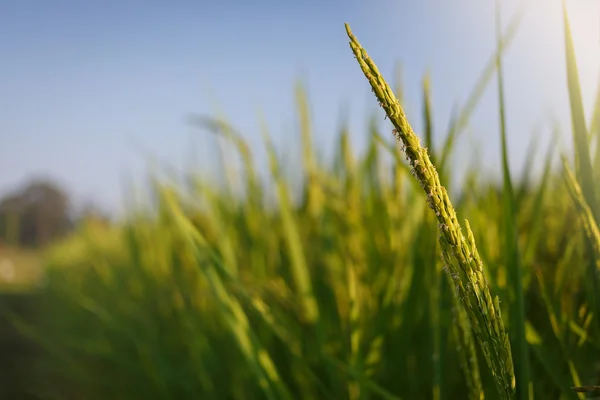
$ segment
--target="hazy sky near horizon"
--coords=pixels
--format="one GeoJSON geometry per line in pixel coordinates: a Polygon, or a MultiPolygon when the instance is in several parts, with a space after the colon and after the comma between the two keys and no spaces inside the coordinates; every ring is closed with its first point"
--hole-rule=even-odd
{"type": "MultiPolygon", "coordinates": [[[[4,0],[0,6],[0,196],[34,176],[54,177],[79,202],[89,199],[110,210],[120,209],[123,175],[144,180],[150,154],[181,169],[192,160],[206,171],[216,170],[212,137],[185,122],[189,114],[213,115],[219,110],[252,144],[260,163],[265,163],[258,114],[263,112],[278,149],[285,149],[288,167],[300,164],[294,97],[294,81],[301,77],[308,90],[316,145],[326,154],[331,154],[343,115],[349,118],[353,143],[362,148],[365,144],[367,119],[378,106],[349,48],[343,22],[348,22],[384,75],[393,81],[395,62],[402,64],[407,112],[418,132],[421,126],[422,77],[427,70],[431,75],[436,140],[444,138],[452,108],[463,103],[494,50],[494,1],[462,0],[376,1],[239,1],[120,1],[86,2],[71,0],[37,1],[4,0]]],[[[562,123],[564,144],[570,146],[569,105],[566,84],[561,0],[529,0],[524,21],[504,59],[510,158],[515,172],[524,164],[528,144],[536,127],[540,128],[544,153],[549,139],[551,117],[562,123]]],[[[600,61],[600,0],[567,0],[588,119],[596,90],[600,61]]],[[[469,129],[488,170],[499,170],[499,150],[496,82],[492,82],[478,107],[469,129]]],[[[460,143],[456,164],[464,169],[470,161],[473,145],[466,135],[460,143]]],[[[505,26],[522,0],[503,0],[503,21],[505,26]]]]}

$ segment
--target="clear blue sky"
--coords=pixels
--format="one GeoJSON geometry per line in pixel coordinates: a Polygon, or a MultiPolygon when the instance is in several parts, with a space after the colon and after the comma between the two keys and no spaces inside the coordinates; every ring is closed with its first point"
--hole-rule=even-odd
{"type": "MultiPolygon", "coordinates": [[[[366,117],[378,107],[351,53],[343,24],[347,21],[384,75],[392,79],[396,61],[403,65],[408,113],[419,130],[422,74],[431,70],[437,140],[445,133],[452,105],[464,101],[494,49],[494,0],[344,1],[170,1],[38,1],[4,0],[0,8],[0,194],[13,189],[34,175],[55,177],[79,202],[90,199],[113,211],[121,205],[122,175],[127,174],[140,181],[147,169],[147,153],[182,168],[194,152],[197,162],[209,172],[214,170],[214,144],[209,135],[187,125],[185,117],[192,113],[213,114],[219,109],[254,144],[258,158],[264,157],[256,111],[263,109],[278,147],[298,144],[294,107],[294,82],[297,77],[307,82],[317,145],[330,155],[338,131],[337,127],[344,110],[350,113],[353,142],[364,146],[366,117]]],[[[560,0],[530,0],[526,18],[505,60],[506,88],[511,163],[516,171],[523,165],[526,145],[534,128],[541,122],[545,137],[549,135],[548,115],[552,110],[567,134],[569,128],[560,0]]],[[[585,103],[589,111],[594,96],[600,57],[600,3],[596,0],[569,0],[585,103]]],[[[498,170],[498,130],[495,83],[490,86],[470,126],[473,138],[481,147],[481,156],[489,170],[498,170]]],[[[465,135],[456,161],[459,168],[467,165],[472,144],[465,135]]],[[[503,17],[505,24],[516,9],[518,0],[504,0],[503,17]]],[[[289,165],[299,164],[299,150],[287,147],[289,165]]]]}

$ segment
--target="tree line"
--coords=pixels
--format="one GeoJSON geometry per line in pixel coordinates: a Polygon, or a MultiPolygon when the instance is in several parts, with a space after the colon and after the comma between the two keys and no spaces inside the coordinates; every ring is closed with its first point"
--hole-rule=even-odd
{"type": "Polygon", "coordinates": [[[107,220],[95,207],[88,206],[78,213],[74,212],[71,200],[66,192],[55,183],[48,180],[34,179],[22,187],[9,193],[0,199],[0,245],[7,244],[23,247],[42,247],[69,234],[73,230],[80,220],[92,216],[107,220]]]}

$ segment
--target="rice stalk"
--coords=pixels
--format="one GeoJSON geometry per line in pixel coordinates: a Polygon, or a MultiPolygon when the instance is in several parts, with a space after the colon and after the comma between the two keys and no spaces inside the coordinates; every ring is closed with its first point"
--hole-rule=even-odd
{"type": "Polygon", "coordinates": [[[477,251],[472,233],[466,220],[467,238],[463,235],[453,207],[434,167],[427,154],[427,150],[421,147],[420,143],[390,87],[381,75],[375,65],[346,24],[346,30],[350,40],[350,46],[365,76],[394,127],[394,135],[403,145],[403,149],[412,168],[412,172],[426,194],[428,204],[436,214],[440,235],[439,239],[447,270],[454,281],[458,295],[469,316],[470,321],[483,352],[488,365],[492,372],[499,395],[507,400],[513,398],[515,389],[515,379],[509,340],[501,317],[498,297],[492,299],[483,271],[482,262],[477,251]]]}

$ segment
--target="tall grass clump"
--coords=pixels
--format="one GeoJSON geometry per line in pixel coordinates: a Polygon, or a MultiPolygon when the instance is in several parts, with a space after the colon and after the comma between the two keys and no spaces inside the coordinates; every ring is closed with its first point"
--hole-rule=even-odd
{"type": "MultiPolygon", "coordinates": [[[[585,123],[567,19],[565,14],[567,61],[576,153],[574,174],[566,161],[561,169],[552,169],[555,143],[544,154],[542,175],[535,180],[529,163],[517,177],[509,174],[507,142],[509,127],[504,109],[501,57],[515,34],[521,14],[511,20],[466,102],[453,113],[444,141],[436,143],[434,85],[427,75],[423,81],[422,112],[425,148],[409,124],[401,103],[403,85],[396,81],[394,94],[347,25],[351,48],[392,125],[399,144],[389,140],[373,116],[365,130],[368,145],[363,153],[355,150],[347,124],[340,125],[333,163],[319,158],[314,146],[309,101],[301,84],[296,87],[299,145],[294,151],[301,155],[302,186],[288,178],[266,123],[261,126],[269,163],[267,177],[258,173],[251,144],[223,117],[197,116],[192,122],[237,152],[223,152],[221,171],[238,179],[217,183],[197,171],[163,180],[157,172],[151,179],[150,204],[137,206],[126,219],[110,227],[87,224],[45,254],[46,280],[39,318],[28,322],[6,313],[23,334],[38,340],[45,353],[30,374],[30,389],[38,398],[91,399],[424,399],[578,399],[600,382],[600,360],[597,283],[600,236],[596,215],[599,154],[589,155],[589,143],[599,139],[598,106],[589,129],[585,123]],[[475,160],[461,190],[449,194],[445,188],[455,177],[451,162],[463,132],[495,75],[498,79],[503,181],[499,183],[485,177],[475,160]],[[470,222],[459,223],[458,214],[470,222]]],[[[533,142],[528,160],[541,153],[533,142]]]]}

